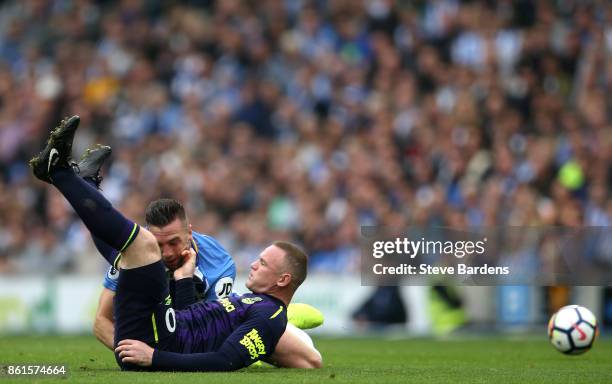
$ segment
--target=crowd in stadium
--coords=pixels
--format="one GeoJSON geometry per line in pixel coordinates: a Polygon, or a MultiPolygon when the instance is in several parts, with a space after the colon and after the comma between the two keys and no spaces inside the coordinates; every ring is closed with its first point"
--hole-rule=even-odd
{"type": "Polygon", "coordinates": [[[510,225],[606,226],[612,224],[612,134],[609,91],[612,86],[612,8],[607,1],[463,1],[339,0],[189,1],[181,3],[134,0],[111,2],[57,0],[4,2],[0,9],[0,273],[26,273],[34,270],[48,273],[104,271],[96,258],[79,257],[85,252],[96,252],[85,228],[55,190],[31,177],[26,161],[38,151],[49,130],[65,115],[78,114],[82,119],[74,149],[75,159],[94,142],[110,145],[114,152],[103,172],[102,190],[125,215],[142,223],[146,203],[162,196],[183,200],[195,230],[215,236],[231,252],[241,272],[271,239],[292,239],[303,245],[311,254],[311,270],[330,272],[358,270],[360,226],[440,225],[463,229],[510,225]]]}

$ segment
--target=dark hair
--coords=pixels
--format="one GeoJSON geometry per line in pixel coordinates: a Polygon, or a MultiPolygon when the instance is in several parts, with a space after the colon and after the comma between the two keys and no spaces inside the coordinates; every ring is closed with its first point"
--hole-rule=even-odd
{"type": "Polygon", "coordinates": [[[184,207],[180,202],[174,199],[167,198],[163,198],[154,201],[149,204],[145,211],[145,221],[148,226],[162,227],[169,224],[177,218],[179,218],[183,223],[187,223],[187,219],[184,207]]]}
{"type": "Polygon", "coordinates": [[[273,245],[285,251],[286,262],[289,272],[292,276],[291,285],[295,291],[304,281],[307,275],[308,256],[306,254],[301,248],[291,243],[283,241],[275,241],[273,245]]]}

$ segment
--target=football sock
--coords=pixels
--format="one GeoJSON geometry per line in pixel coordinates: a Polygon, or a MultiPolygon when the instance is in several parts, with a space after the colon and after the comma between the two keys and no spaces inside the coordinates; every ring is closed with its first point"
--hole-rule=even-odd
{"type": "MultiPolygon", "coordinates": [[[[119,252],[114,248],[96,236],[92,232],[92,238],[95,246],[98,251],[106,260],[111,260],[109,259],[115,260],[120,252],[119,252]]],[[[98,190],[95,181],[91,178],[83,178],[87,183],[97,190],[98,190]]]]}
{"type": "MultiPolygon", "coordinates": [[[[139,231],[139,226],[114,209],[111,204],[100,192],[74,173],[73,169],[65,168],[58,168],[52,172],[52,179],[54,184],[72,206],[78,215],[94,237],[97,237],[111,247],[120,252],[124,251],[135,239],[139,231]]],[[[110,264],[114,264],[116,253],[112,255],[107,252],[101,252],[103,256],[110,264]]]]}

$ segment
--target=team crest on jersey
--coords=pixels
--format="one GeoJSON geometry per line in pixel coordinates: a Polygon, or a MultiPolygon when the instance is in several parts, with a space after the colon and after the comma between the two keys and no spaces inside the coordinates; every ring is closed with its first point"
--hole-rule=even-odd
{"type": "Polygon", "coordinates": [[[241,302],[245,304],[253,304],[255,303],[264,300],[260,297],[247,297],[241,299],[241,302]]]}
{"type": "Polygon", "coordinates": [[[253,328],[251,331],[244,335],[242,339],[240,340],[240,344],[244,346],[247,350],[252,360],[256,359],[260,356],[266,354],[265,346],[259,334],[257,329],[253,328]]]}
{"type": "Polygon", "coordinates": [[[107,277],[112,280],[117,280],[119,276],[119,270],[112,266],[111,266],[108,271],[107,273],[107,277]]]}

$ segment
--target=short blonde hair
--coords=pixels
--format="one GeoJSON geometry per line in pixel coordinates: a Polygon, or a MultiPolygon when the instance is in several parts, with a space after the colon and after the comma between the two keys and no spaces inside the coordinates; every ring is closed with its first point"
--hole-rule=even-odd
{"type": "Polygon", "coordinates": [[[302,249],[296,245],[285,241],[276,241],[272,244],[285,252],[285,264],[292,277],[291,283],[290,284],[294,291],[303,283],[307,275],[308,257],[302,249]]]}

